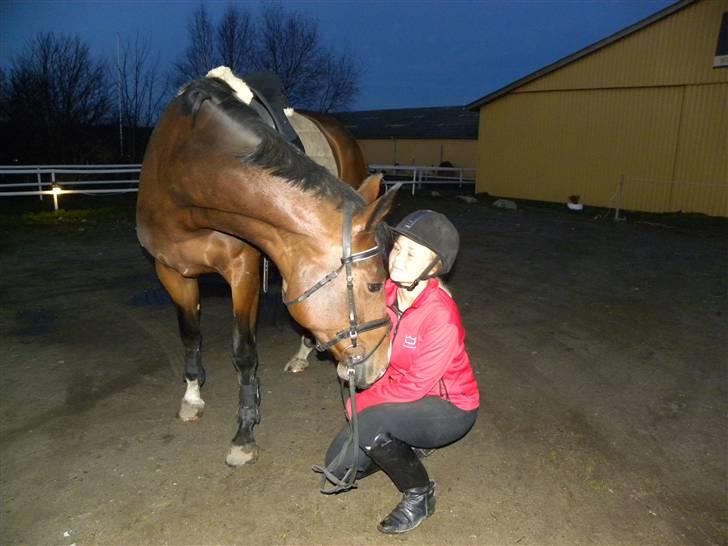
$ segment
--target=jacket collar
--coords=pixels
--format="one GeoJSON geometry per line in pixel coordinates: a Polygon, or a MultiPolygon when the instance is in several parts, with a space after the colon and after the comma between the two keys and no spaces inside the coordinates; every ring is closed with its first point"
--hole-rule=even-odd
{"type": "MultiPolygon", "coordinates": [[[[435,278],[427,279],[427,287],[419,294],[410,307],[411,308],[415,308],[419,306],[434,292],[439,288],[439,281],[435,278]]],[[[397,292],[397,286],[391,279],[387,279],[385,283],[386,301],[387,306],[390,307],[395,303],[397,292]]]]}

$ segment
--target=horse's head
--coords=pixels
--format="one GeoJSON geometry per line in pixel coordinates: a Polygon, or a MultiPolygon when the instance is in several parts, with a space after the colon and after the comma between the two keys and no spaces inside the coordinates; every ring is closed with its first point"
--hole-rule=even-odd
{"type": "Polygon", "coordinates": [[[353,368],[355,386],[362,388],[369,386],[383,374],[388,365],[390,325],[386,308],[384,286],[387,274],[385,267],[385,227],[383,219],[391,207],[396,191],[391,191],[377,199],[382,176],[370,176],[358,190],[367,205],[354,211],[346,205],[339,219],[331,222],[330,240],[318,242],[317,256],[310,257],[284,287],[285,293],[292,300],[288,302],[290,312],[297,321],[315,335],[319,349],[328,349],[339,362],[337,373],[344,379],[349,379],[349,369],[353,368]]]}

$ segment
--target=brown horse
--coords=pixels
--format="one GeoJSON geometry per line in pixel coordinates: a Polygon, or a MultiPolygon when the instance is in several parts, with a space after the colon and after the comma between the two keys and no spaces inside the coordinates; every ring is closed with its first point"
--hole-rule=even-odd
{"type": "MultiPolygon", "coordinates": [[[[377,232],[393,201],[394,191],[377,198],[381,177],[369,177],[356,192],[283,139],[259,118],[251,103],[252,95],[242,80],[226,81],[209,77],[189,83],[167,108],[150,138],[141,173],[137,209],[138,240],[154,259],[158,277],[176,305],[184,352],[184,377],[188,385],[178,414],[183,421],[197,419],[205,406],[199,392],[206,379],[201,357],[199,275],[217,271],[231,286],[234,321],[232,358],[240,386],[238,427],[226,460],[231,467],[256,461],[258,454],[253,428],[260,421],[255,330],[259,298],[259,263],[262,251],[273,260],[283,277],[282,290],[293,318],[316,337],[319,349],[329,349],[338,362],[338,375],[366,388],[383,374],[388,362],[389,330],[382,287],[386,274],[380,255],[377,232]]],[[[341,128],[329,128],[327,135],[341,149],[336,155],[340,173],[349,178],[362,174],[348,163],[347,154],[357,154],[341,128]]],[[[328,123],[322,118],[315,118],[321,127],[328,123]]]]}

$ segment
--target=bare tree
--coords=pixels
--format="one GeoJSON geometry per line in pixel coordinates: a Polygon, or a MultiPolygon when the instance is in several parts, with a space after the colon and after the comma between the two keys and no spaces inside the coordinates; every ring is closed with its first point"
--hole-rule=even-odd
{"type": "Polygon", "coordinates": [[[175,63],[174,81],[178,85],[205,75],[210,69],[218,65],[215,50],[215,35],[214,28],[204,4],[201,3],[197,10],[193,14],[192,19],[188,25],[188,33],[190,42],[183,55],[181,60],[175,63]]]}
{"type": "Polygon", "coordinates": [[[296,12],[286,11],[281,5],[269,4],[263,8],[261,26],[256,58],[259,70],[267,70],[277,73],[290,102],[299,107],[313,107],[312,100],[316,95],[326,70],[326,58],[320,44],[317,21],[296,12]]]}
{"type": "Polygon", "coordinates": [[[216,37],[216,50],[221,64],[230,68],[237,74],[244,74],[254,69],[255,39],[255,26],[248,12],[242,10],[237,6],[229,4],[217,28],[216,37]]]}
{"type": "Polygon", "coordinates": [[[329,51],[326,59],[325,72],[316,95],[317,104],[314,108],[321,112],[333,112],[349,107],[360,92],[359,81],[361,74],[361,68],[355,60],[354,55],[347,51],[337,56],[334,51],[329,51]]]}
{"type": "Polygon", "coordinates": [[[9,97],[10,92],[8,75],[6,71],[3,67],[0,67],[0,122],[6,122],[8,117],[9,97]]]}
{"type": "Polygon", "coordinates": [[[7,113],[8,121],[18,140],[22,138],[28,154],[39,160],[84,161],[93,150],[93,139],[89,138],[88,129],[108,119],[110,108],[108,80],[104,63],[92,57],[88,46],[77,37],[57,36],[52,33],[40,33],[14,61],[10,70],[7,87],[7,113]]]}
{"type": "Polygon", "coordinates": [[[180,84],[203,75],[211,68],[223,64],[232,68],[234,72],[242,76],[252,70],[271,71],[279,76],[290,103],[295,107],[328,111],[346,109],[358,95],[361,70],[355,57],[350,51],[338,54],[334,49],[323,47],[317,19],[275,4],[265,4],[256,25],[247,12],[234,5],[228,7],[218,25],[214,27],[203,5],[195,12],[188,28],[190,42],[181,59],[176,65],[175,83],[180,84]]]}
{"type": "Polygon", "coordinates": [[[159,66],[159,55],[152,56],[149,41],[140,39],[138,33],[133,41],[127,40],[120,48],[114,63],[116,74],[118,107],[120,111],[123,127],[127,128],[127,146],[126,155],[133,160],[140,159],[137,148],[140,129],[152,126],[158,117],[162,104],[167,95],[169,86],[167,81],[160,77],[159,66]]]}

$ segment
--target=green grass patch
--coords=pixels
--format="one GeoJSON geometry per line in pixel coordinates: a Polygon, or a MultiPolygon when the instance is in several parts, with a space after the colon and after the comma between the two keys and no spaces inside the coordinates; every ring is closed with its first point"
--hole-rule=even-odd
{"type": "Polygon", "coordinates": [[[590,479],[585,482],[592,490],[600,492],[609,490],[607,484],[602,480],[594,479],[590,479]]]}

